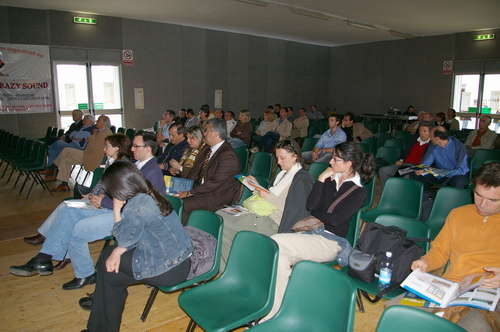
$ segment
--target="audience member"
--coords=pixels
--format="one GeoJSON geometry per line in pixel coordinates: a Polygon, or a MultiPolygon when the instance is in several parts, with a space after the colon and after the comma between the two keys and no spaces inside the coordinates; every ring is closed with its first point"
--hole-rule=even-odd
{"type": "Polygon", "coordinates": [[[335,146],[338,144],[346,141],[347,137],[344,131],[338,126],[340,122],[340,115],[336,114],[331,114],[329,117],[329,129],[324,132],[312,151],[302,152],[302,157],[304,161],[309,162],[329,162],[332,157],[334,150],[335,146]]]}
{"type": "Polygon", "coordinates": [[[373,133],[369,130],[361,123],[355,123],[355,115],[351,112],[347,112],[342,121],[342,130],[346,133],[347,141],[353,141],[358,143],[370,137],[373,137],[373,133]]]}
{"type": "Polygon", "coordinates": [[[430,133],[433,127],[433,123],[423,121],[418,127],[419,135],[412,135],[401,155],[401,159],[396,162],[395,164],[382,167],[379,171],[379,174],[381,186],[383,188],[388,178],[396,175],[399,169],[421,164],[424,155],[430,145],[430,133]]]}
{"type": "Polygon", "coordinates": [[[407,108],[407,110],[403,113],[402,114],[402,115],[415,116],[416,114],[414,112],[414,107],[411,105],[410,104],[407,108]]]}
{"type": "Polygon", "coordinates": [[[308,113],[307,114],[308,119],[311,120],[316,120],[324,118],[322,117],[324,116],[320,112],[316,110],[316,105],[311,105],[310,108],[310,112],[308,113]]]}
{"type": "Polygon", "coordinates": [[[168,144],[170,137],[169,133],[169,129],[172,123],[173,123],[176,116],[174,111],[172,110],[168,110],[166,111],[165,111],[160,122],[160,127],[158,130],[156,134],[157,136],[157,140],[159,147],[163,149],[168,144]]]}
{"type": "Polygon", "coordinates": [[[230,143],[233,148],[243,147],[247,145],[249,140],[249,136],[252,131],[253,127],[250,121],[251,117],[250,110],[245,109],[240,112],[239,116],[239,120],[227,138],[228,143],[230,143]]]}
{"type": "Polygon", "coordinates": [[[184,126],[186,122],[187,118],[186,117],[186,110],[183,108],[182,107],[179,111],[179,115],[175,120],[175,122],[181,123],[184,126]]]}
{"type": "Polygon", "coordinates": [[[287,118],[289,122],[293,123],[295,119],[295,117],[293,113],[293,107],[289,107],[291,106],[285,108],[287,108],[287,118]]]}
{"type": "Polygon", "coordinates": [[[190,108],[189,107],[186,111],[186,115],[187,121],[186,119],[185,127],[186,129],[193,126],[196,126],[197,122],[198,119],[196,118],[192,109],[190,108]]]}
{"type": "Polygon", "coordinates": [[[239,159],[234,150],[226,140],[225,142],[227,125],[223,119],[208,119],[204,133],[206,145],[200,152],[193,167],[188,174],[187,178],[194,180],[194,187],[191,191],[179,193],[179,197],[183,199],[184,203],[183,216],[183,224],[186,224],[189,216],[192,211],[200,209],[204,210],[213,211],[217,210],[227,205],[233,204],[237,201],[240,190],[240,182],[234,177],[240,173],[240,164],[239,159]]]}
{"type": "Polygon", "coordinates": [[[418,132],[418,128],[421,122],[422,123],[424,120],[424,116],[425,112],[424,111],[420,111],[417,116],[417,121],[414,122],[409,125],[406,130],[410,132],[412,135],[418,132]]]}
{"type": "Polygon", "coordinates": [[[410,174],[410,178],[423,182],[427,188],[430,183],[440,184],[460,188],[464,188],[468,181],[467,175],[469,171],[468,162],[467,151],[465,147],[459,140],[452,136],[450,136],[444,127],[436,127],[431,130],[430,138],[433,144],[428,147],[421,164],[447,170],[452,172],[448,175],[439,179],[431,174],[423,175],[423,170],[418,170],[410,174]]]}
{"type": "Polygon", "coordinates": [[[170,162],[170,166],[169,170],[170,175],[179,176],[186,178],[189,172],[193,166],[200,151],[203,147],[205,145],[203,137],[203,130],[199,126],[194,126],[185,130],[186,139],[189,145],[189,148],[185,150],[185,151],[179,162],[173,158],[170,162]]]}
{"type": "Polygon", "coordinates": [[[63,140],[67,143],[71,143],[72,141],[70,137],[68,136],[74,131],[76,131],[80,129],[83,125],[83,116],[84,114],[82,110],[76,109],[72,111],[72,118],[74,122],[70,125],[69,129],[65,132],[65,134],[59,137],[55,136],[49,138],[45,143],[50,146],[50,145],[59,140],[63,140]]]}
{"type": "Polygon", "coordinates": [[[221,109],[217,109],[214,114],[215,116],[215,118],[224,118],[225,114],[223,110],[221,109]]]}
{"type": "Polygon", "coordinates": [[[231,111],[228,111],[225,113],[225,117],[227,130],[228,137],[230,137],[230,135],[229,135],[234,128],[236,126],[237,122],[234,118],[235,114],[231,111]]]}
{"type": "Polygon", "coordinates": [[[447,122],[450,126],[450,130],[460,130],[458,120],[454,117],[456,117],[456,112],[454,109],[450,108],[447,111],[447,122]]]}
{"type": "Polygon", "coordinates": [[[436,122],[435,121],[435,126],[440,126],[444,127],[448,132],[450,130],[450,126],[446,121],[446,116],[444,112],[439,112],[435,114],[436,122]]]}
{"type": "Polygon", "coordinates": [[[267,132],[272,130],[272,123],[276,118],[275,114],[272,110],[268,110],[264,112],[263,119],[259,125],[258,129],[256,131],[252,137],[252,141],[257,142],[259,142],[262,138],[267,132]]]}
{"type": "Polygon", "coordinates": [[[291,137],[295,139],[296,138],[302,138],[307,137],[309,124],[309,119],[307,118],[307,114],[305,109],[301,107],[298,111],[298,113],[299,117],[294,120],[293,123],[293,128],[291,132],[291,137]]]}
{"type": "Polygon", "coordinates": [[[170,166],[170,162],[173,160],[179,161],[188,147],[189,145],[185,138],[184,132],[184,128],[181,123],[173,123],[169,129],[170,143],[166,147],[163,154],[157,158],[157,162],[164,175],[170,175],[167,170],[168,170],[170,166]]]}
{"type": "Polygon", "coordinates": [[[199,127],[205,128],[210,115],[210,109],[208,105],[206,104],[205,104],[200,107],[198,120],[196,125],[201,126],[199,127]]]}
{"type": "Polygon", "coordinates": [[[285,139],[290,136],[292,127],[292,123],[287,120],[287,110],[284,108],[280,108],[280,118],[274,120],[271,126],[272,130],[267,132],[262,138],[256,147],[252,148],[251,152],[255,153],[262,149],[266,152],[271,152],[272,146],[280,140],[285,139]]]}
{"type": "Polygon", "coordinates": [[[479,128],[470,132],[465,143],[469,157],[473,157],[476,149],[493,149],[496,140],[498,135],[487,127],[493,122],[491,116],[487,115],[483,115],[479,121],[479,128]]]}

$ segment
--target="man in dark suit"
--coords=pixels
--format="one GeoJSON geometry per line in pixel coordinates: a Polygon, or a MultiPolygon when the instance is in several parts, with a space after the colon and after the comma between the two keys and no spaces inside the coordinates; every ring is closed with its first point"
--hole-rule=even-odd
{"type": "Polygon", "coordinates": [[[215,118],[207,120],[207,126],[204,133],[206,145],[200,152],[193,167],[188,174],[187,178],[194,180],[194,188],[188,192],[180,192],[179,197],[184,199],[183,220],[183,224],[186,224],[190,213],[195,210],[201,209],[202,210],[214,211],[236,202],[240,191],[240,182],[234,177],[240,173],[240,164],[239,159],[230,144],[225,141],[227,134],[227,128],[225,119],[215,118]]]}

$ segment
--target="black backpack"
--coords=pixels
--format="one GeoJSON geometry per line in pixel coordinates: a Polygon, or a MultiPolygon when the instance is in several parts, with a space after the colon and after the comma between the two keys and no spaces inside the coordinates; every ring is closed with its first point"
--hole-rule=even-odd
{"type": "Polygon", "coordinates": [[[415,260],[419,259],[424,253],[424,249],[414,242],[430,242],[429,238],[414,238],[406,237],[407,232],[396,226],[385,226],[372,222],[367,222],[358,240],[354,249],[349,256],[349,262],[348,275],[359,279],[369,283],[373,281],[375,277],[374,275],[379,273],[381,263],[384,258],[387,251],[392,253],[393,268],[390,287],[383,289],[376,295],[375,299],[371,299],[366,292],[361,292],[369,301],[375,303],[386,294],[397,288],[400,284],[411,272],[411,263],[415,260]]]}

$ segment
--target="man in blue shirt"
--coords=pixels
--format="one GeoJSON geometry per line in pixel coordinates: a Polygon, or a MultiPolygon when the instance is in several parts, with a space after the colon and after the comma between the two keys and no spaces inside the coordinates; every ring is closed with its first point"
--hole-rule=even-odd
{"type": "Polygon", "coordinates": [[[464,145],[459,140],[452,136],[451,137],[443,126],[437,126],[431,132],[432,147],[430,145],[422,159],[422,165],[430,166],[451,171],[449,175],[440,179],[431,174],[423,175],[422,169],[411,174],[411,178],[422,182],[427,185],[431,182],[458,188],[464,188],[468,181],[467,175],[469,171],[467,151],[464,145]]]}
{"type": "Polygon", "coordinates": [[[333,155],[333,148],[338,144],[346,141],[347,138],[345,133],[338,125],[340,121],[338,114],[332,114],[329,118],[329,129],[321,137],[316,145],[312,151],[302,152],[303,161],[322,162],[328,163],[333,155]]]}

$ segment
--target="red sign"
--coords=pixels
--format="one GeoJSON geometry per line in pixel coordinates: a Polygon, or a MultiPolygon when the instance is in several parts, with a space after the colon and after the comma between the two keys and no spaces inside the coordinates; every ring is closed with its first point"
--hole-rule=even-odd
{"type": "Polygon", "coordinates": [[[453,61],[444,61],[443,64],[443,75],[447,75],[452,73],[453,67],[453,61]]]}
{"type": "Polygon", "coordinates": [[[123,50],[122,54],[123,64],[125,66],[133,66],[134,64],[133,55],[133,51],[131,50],[123,50]]]}

